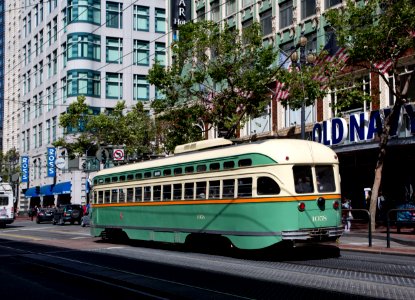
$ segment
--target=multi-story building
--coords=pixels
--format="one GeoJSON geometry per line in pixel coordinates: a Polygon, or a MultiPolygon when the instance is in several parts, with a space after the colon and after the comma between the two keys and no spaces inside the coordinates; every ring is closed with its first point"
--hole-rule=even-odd
{"type": "Polygon", "coordinates": [[[29,159],[29,173],[27,182],[21,182],[25,197],[20,199],[21,208],[34,205],[51,205],[59,203],[85,203],[87,190],[86,185],[88,175],[74,161],[69,161],[64,149],[56,149],[57,157],[65,160],[54,176],[48,177],[47,152],[57,138],[64,136],[66,130],[59,127],[59,117],[79,95],[84,95],[89,106],[96,113],[115,106],[117,100],[125,100],[127,107],[133,107],[139,100],[149,104],[156,96],[156,91],[147,81],[146,76],[154,58],[164,62],[165,50],[165,1],[161,0],[148,1],[144,0],[110,1],[89,0],[37,1],[24,0],[21,4],[21,59],[20,72],[21,104],[19,153],[29,159]]]}
{"type": "MultiPolygon", "coordinates": [[[[305,122],[305,138],[315,139],[324,127],[320,124],[329,122],[338,115],[342,115],[348,125],[350,119],[360,122],[360,116],[364,119],[359,130],[359,138],[355,138],[355,131],[351,132],[347,138],[338,141],[334,138],[319,140],[328,144],[337,152],[341,162],[342,186],[345,195],[353,200],[355,208],[364,206],[364,188],[371,187],[374,179],[373,173],[377,157],[378,142],[375,135],[368,135],[368,126],[376,120],[371,117],[380,112],[381,115],[394,105],[394,97],[387,85],[378,75],[362,69],[354,74],[364,91],[371,94],[373,102],[346,106],[341,111],[333,109],[331,104],[337,101],[337,91],[331,91],[328,96],[305,108],[305,118],[301,119],[301,111],[283,107],[280,102],[272,100],[263,116],[250,121],[239,133],[241,138],[252,136],[250,135],[300,138],[301,122],[305,122]]],[[[318,53],[328,42],[331,30],[324,18],[324,13],[327,9],[338,8],[345,3],[341,0],[267,0],[203,0],[189,1],[171,0],[168,10],[170,34],[169,43],[174,40],[176,33],[174,24],[186,22],[191,19],[196,21],[205,19],[217,22],[225,22],[230,26],[241,30],[256,21],[262,25],[264,44],[272,44],[277,50],[281,50],[288,58],[302,35],[308,39],[304,51],[318,53]]],[[[412,170],[415,166],[415,159],[413,155],[415,144],[413,123],[414,117],[412,103],[402,115],[402,125],[390,144],[382,185],[383,193],[397,201],[402,201],[405,191],[412,191],[415,181],[412,170]]],[[[414,73],[415,61],[413,51],[402,59],[400,69],[403,77],[414,73]]],[[[410,101],[415,102],[415,76],[411,77],[409,97],[410,101]]],[[[214,132],[208,136],[217,136],[214,132]]],[[[390,75],[389,80],[394,80],[390,75]]]]}
{"type": "Polygon", "coordinates": [[[1,77],[4,81],[4,114],[2,114],[3,120],[3,139],[2,148],[4,153],[12,149],[18,150],[20,146],[20,123],[19,121],[21,113],[19,104],[20,98],[20,86],[19,82],[20,60],[20,45],[19,41],[20,35],[20,6],[19,2],[6,0],[4,10],[5,14],[4,43],[0,43],[2,48],[4,44],[4,51],[5,55],[4,64],[4,73],[1,77]]]}
{"type": "Polygon", "coordinates": [[[4,86],[5,80],[4,76],[5,72],[5,42],[5,2],[6,1],[2,0],[0,2],[0,146],[2,149],[3,131],[4,121],[3,117],[4,113],[4,103],[5,99],[4,94],[4,86]]]}

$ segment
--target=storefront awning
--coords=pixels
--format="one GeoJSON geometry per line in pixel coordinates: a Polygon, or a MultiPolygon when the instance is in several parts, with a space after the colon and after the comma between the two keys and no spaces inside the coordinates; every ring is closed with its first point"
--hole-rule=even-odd
{"type": "Polygon", "coordinates": [[[51,185],[44,185],[46,186],[41,186],[40,189],[40,196],[46,196],[53,195],[52,192],[52,190],[53,186],[51,185]]]}
{"type": "Polygon", "coordinates": [[[29,187],[25,193],[25,197],[29,198],[33,197],[37,197],[41,196],[36,192],[36,187],[31,187],[30,189],[29,187]]]}
{"type": "Polygon", "coordinates": [[[57,183],[53,188],[52,192],[54,195],[65,194],[70,194],[71,192],[71,186],[72,186],[71,182],[60,182],[62,183],[57,183]]]}

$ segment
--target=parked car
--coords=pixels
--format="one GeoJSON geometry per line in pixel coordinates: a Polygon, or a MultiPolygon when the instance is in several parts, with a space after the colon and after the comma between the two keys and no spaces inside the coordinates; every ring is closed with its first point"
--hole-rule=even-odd
{"type": "Polygon", "coordinates": [[[64,204],[66,205],[62,205],[56,209],[54,214],[53,223],[54,225],[58,224],[63,225],[67,222],[71,223],[69,224],[73,224],[76,222],[81,225],[81,221],[83,214],[83,210],[81,205],[73,204],[64,204]]]}
{"type": "Polygon", "coordinates": [[[50,208],[40,208],[36,216],[36,223],[41,224],[39,223],[45,222],[49,222],[53,221],[54,215],[54,210],[50,208]]]}
{"type": "Polygon", "coordinates": [[[396,224],[397,228],[397,231],[399,234],[402,227],[406,227],[415,228],[415,205],[414,203],[406,203],[397,206],[397,209],[414,209],[413,211],[403,211],[397,212],[396,224]]]}

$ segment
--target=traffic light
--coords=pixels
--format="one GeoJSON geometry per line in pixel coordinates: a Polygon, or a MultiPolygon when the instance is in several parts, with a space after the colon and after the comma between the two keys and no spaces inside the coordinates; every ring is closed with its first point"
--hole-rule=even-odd
{"type": "Polygon", "coordinates": [[[36,186],[35,188],[36,194],[40,194],[40,186],[36,186]]]}

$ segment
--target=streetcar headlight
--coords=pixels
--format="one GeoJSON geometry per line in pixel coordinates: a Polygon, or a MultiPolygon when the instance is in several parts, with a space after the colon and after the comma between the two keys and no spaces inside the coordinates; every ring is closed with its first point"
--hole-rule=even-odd
{"type": "Polygon", "coordinates": [[[340,206],[339,202],[338,201],[334,201],[333,204],[333,208],[336,210],[338,210],[340,206]]]}
{"type": "Polygon", "coordinates": [[[305,210],[305,203],[304,202],[300,202],[298,205],[298,210],[301,212],[305,210]]]}

